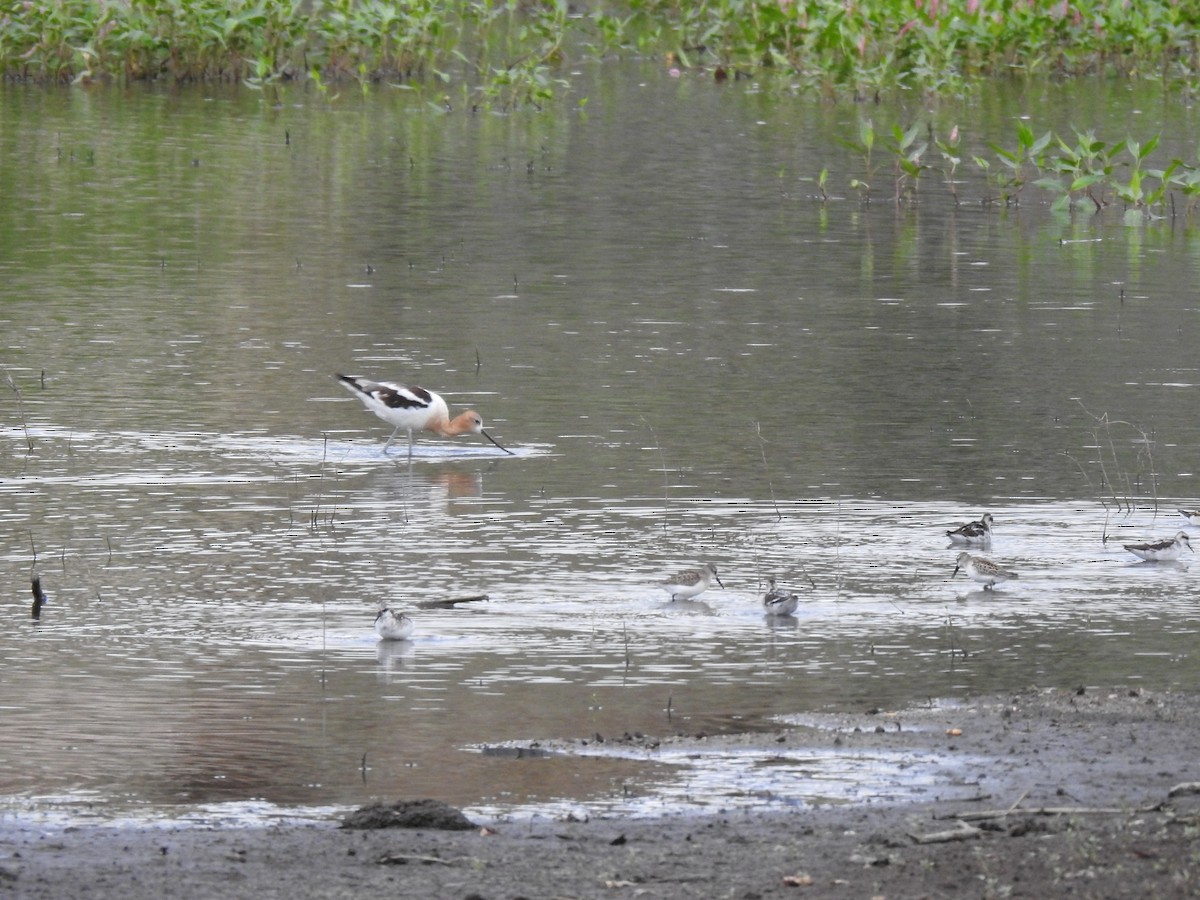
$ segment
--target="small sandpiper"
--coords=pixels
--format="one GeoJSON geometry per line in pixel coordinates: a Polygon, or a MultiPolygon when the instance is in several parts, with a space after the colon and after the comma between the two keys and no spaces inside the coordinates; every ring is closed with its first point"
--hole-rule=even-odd
{"type": "Polygon", "coordinates": [[[1200,526],[1200,509],[1185,509],[1181,508],[1177,511],[1187,519],[1188,523],[1195,526],[1200,526]]]}
{"type": "Polygon", "coordinates": [[[985,590],[991,589],[995,584],[1019,577],[1017,573],[1002,568],[992,561],[979,557],[974,557],[964,551],[958,554],[952,578],[962,569],[971,580],[983,584],[985,590]]]}
{"type": "Polygon", "coordinates": [[[1173,539],[1166,539],[1151,543],[1124,545],[1124,548],[1145,561],[1170,561],[1177,560],[1185,547],[1192,551],[1188,535],[1181,530],[1173,539]]]}
{"type": "Polygon", "coordinates": [[[412,635],[415,626],[412,618],[389,608],[384,606],[378,613],[374,622],[374,628],[380,639],[392,641],[406,640],[412,635]]]}
{"type": "Polygon", "coordinates": [[[993,518],[990,513],[985,513],[980,520],[967,523],[956,529],[947,531],[946,534],[952,543],[971,545],[982,545],[991,541],[993,518]]]}
{"type": "Polygon", "coordinates": [[[794,613],[798,605],[798,597],[794,594],[777,587],[774,578],[769,578],[770,587],[762,599],[765,614],[769,616],[789,616],[794,613]]]}
{"type": "Polygon", "coordinates": [[[670,594],[672,601],[688,599],[695,597],[707,590],[715,579],[717,584],[723,588],[715,567],[707,562],[697,568],[682,571],[672,575],[660,582],[660,586],[670,594]]]}

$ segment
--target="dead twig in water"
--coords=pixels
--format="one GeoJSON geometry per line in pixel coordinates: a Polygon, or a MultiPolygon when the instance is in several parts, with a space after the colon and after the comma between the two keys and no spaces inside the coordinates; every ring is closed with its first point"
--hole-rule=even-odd
{"type": "Polygon", "coordinates": [[[817,586],[815,580],[812,578],[807,569],[801,562],[800,564],[801,573],[808,582],[811,588],[815,590],[817,586]]]}
{"type": "Polygon", "coordinates": [[[41,587],[40,576],[33,575],[31,581],[33,601],[31,613],[32,619],[36,621],[40,619],[41,611],[43,607],[47,602],[47,598],[41,587]]]}
{"type": "Polygon", "coordinates": [[[669,513],[669,479],[664,454],[658,440],[657,435],[652,425],[642,416],[642,420],[646,425],[650,431],[655,443],[655,448],[660,458],[660,464],[662,469],[664,481],[664,516],[663,525],[664,531],[667,529],[669,513]]]}
{"type": "MultiPolygon", "coordinates": [[[[1097,463],[1100,468],[1103,488],[1106,484],[1111,491],[1113,504],[1119,509],[1132,512],[1134,508],[1132,497],[1136,496],[1141,486],[1140,474],[1143,460],[1149,466],[1148,477],[1152,507],[1156,516],[1158,509],[1157,480],[1152,449],[1154,440],[1148,432],[1128,421],[1110,419],[1107,413],[1095,415],[1076,398],[1080,407],[1097,424],[1090,430],[1097,452],[1097,463]],[[1138,437],[1132,442],[1139,445],[1136,455],[1133,475],[1123,472],[1112,432],[1113,425],[1126,427],[1137,433],[1138,437]],[[1114,474],[1110,477],[1103,447],[1105,443],[1114,474]],[[1118,496],[1118,486],[1123,490],[1124,498],[1118,496]]],[[[1101,492],[1100,501],[1107,509],[1109,504],[1101,492]]]]}
{"type": "Polygon", "coordinates": [[[477,602],[489,600],[489,595],[485,594],[479,594],[462,597],[441,599],[442,600],[427,600],[416,603],[416,607],[424,609],[447,608],[454,608],[461,603],[477,602]]]}
{"type": "Polygon", "coordinates": [[[949,645],[952,664],[956,656],[960,655],[964,659],[968,658],[968,653],[965,647],[960,644],[956,647],[955,636],[955,628],[952,614],[947,612],[945,619],[945,631],[949,645]]]}
{"type": "Polygon", "coordinates": [[[754,425],[759,443],[760,452],[771,498],[778,520],[782,520],[782,515],[775,494],[769,471],[765,450],[766,441],[761,434],[761,424],[755,420],[754,425]]]}
{"type": "MultiPolygon", "coordinates": [[[[6,367],[4,373],[8,386],[12,389],[17,398],[18,410],[20,416],[28,450],[32,452],[34,448],[30,434],[23,404],[23,395],[8,371],[6,367]]],[[[43,387],[44,385],[44,370],[43,372],[43,387]]]]}

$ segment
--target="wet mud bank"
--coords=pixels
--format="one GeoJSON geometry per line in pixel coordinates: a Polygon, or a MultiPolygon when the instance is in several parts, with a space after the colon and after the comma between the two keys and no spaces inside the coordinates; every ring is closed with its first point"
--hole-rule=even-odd
{"type": "MultiPolygon", "coordinates": [[[[389,895],[476,898],[557,897],[771,897],[775,896],[916,897],[968,896],[1193,897],[1200,864],[1200,703],[1195,695],[1089,689],[1078,691],[1029,691],[950,707],[811,718],[784,737],[830,747],[863,746],[941,758],[945,769],[906,801],[879,800],[784,809],[773,806],[651,818],[529,819],[478,822],[469,830],[440,830],[421,817],[417,827],[342,827],[344,820],[238,828],[119,827],[95,825],[48,829],[16,819],[0,820],[0,896],[31,898],[78,896],[122,898],[240,896],[264,897],[389,895]]],[[[660,743],[760,742],[763,754],[778,753],[777,736],[759,734],[709,738],[663,737],[660,743]]],[[[364,820],[394,825],[395,816],[364,820]]]]}

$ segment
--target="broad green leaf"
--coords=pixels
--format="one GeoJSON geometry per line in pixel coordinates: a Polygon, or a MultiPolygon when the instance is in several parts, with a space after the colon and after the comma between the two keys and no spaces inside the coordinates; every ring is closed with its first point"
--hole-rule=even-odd
{"type": "Polygon", "coordinates": [[[1084,190],[1092,185],[1100,182],[1104,180],[1103,174],[1089,174],[1075,179],[1070,186],[1071,192],[1084,190]]]}

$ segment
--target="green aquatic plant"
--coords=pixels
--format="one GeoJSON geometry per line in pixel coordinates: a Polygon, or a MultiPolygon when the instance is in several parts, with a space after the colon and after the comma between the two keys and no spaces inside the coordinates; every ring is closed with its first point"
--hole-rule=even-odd
{"type": "Polygon", "coordinates": [[[856,153],[862,158],[863,168],[863,178],[851,178],[850,185],[866,201],[870,200],[871,185],[874,174],[876,170],[872,163],[872,157],[876,136],[874,126],[870,118],[862,117],[859,121],[859,141],[841,140],[842,144],[856,153]]]}
{"type": "MultiPolygon", "coordinates": [[[[867,116],[859,119],[857,140],[839,139],[859,158],[858,173],[848,179],[862,201],[870,202],[874,175],[890,160],[894,175],[894,200],[915,199],[923,172],[938,167],[956,206],[961,202],[959,186],[973,183],[957,177],[962,160],[969,155],[982,180],[981,203],[1015,206],[1030,187],[1043,191],[1053,211],[1065,213],[1085,208],[1097,212],[1119,207],[1127,225],[1193,212],[1200,201],[1200,147],[1195,152],[1196,164],[1174,157],[1161,166],[1150,165],[1152,157],[1160,146],[1160,134],[1141,140],[1129,137],[1111,144],[1098,138],[1093,130],[1075,131],[1070,140],[1048,130],[1037,137],[1027,122],[1018,123],[1015,143],[987,142],[992,158],[982,153],[968,154],[958,127],[954,127],[945,139],[936,137],[931,126],[913,125],[906,129],[898,125],[880,134],[867,116]],[[940,166],[925,161],[931,144],[943,160],[940,166]],[[1176,203],[1176,195],[1183,198],[1182,206],[1176,203]]],[[[826,166],[819,176],[822,203],[830,199],[823,186],[831,175],[826,166]]]]}
{"type": "Polygon", "coordinates": [[[829,198],[827,187],[829,175],[828,167],[823,167],[817,178],[817,184],[821,199],[823,203],[827,202],[829,198]]]}
{"type": "Polygon", "coordinates": [[[1117,148],[1097,139],[1092,131],[1081,133],[1076,131],[1074,144],[1069,144],[1060,137],[1055,140],[1061,152],[1051,161],[1051,170],[1068,178],[1066,194],[1056,202],[1062,207],[1069,205],[1075,197],[1085,197],[1092,202],[1097,210],[1102,209],[1107,203],[1105,192],[1110,183],[1114,165],[1113,158],[1117,148]]]}
{"type": "MultiPolygon", "coordinates": [[[[1168,182],[1171,189],[1178,189],[1185,199],[1184,213],[1189,213],[1194,209],[1200,197],[1200,165],[1193,166],[1185,164],[1181,164],[1172,172],[1168,182]]],[[[1173,193],[1168,192],[1167,201],[1173,202],[1173,193]]],[[[1200,147],[1197,151],[1197,158],[1200,162],[1200,147]]]]}
{"type": "Polygon", "coordinates": [[[8,78],[59,82],[84,79],[255,80],[259,83],[310,78],[316,71],[324,83],[336,81],[428,83],[438,90],[449,81],[464,81],[509,103],[515,97],[544,98],[558,86],[555,67],[570,55],[595,59],[631,54],[668,58],[682,67],[709,67],[715,75],[748,74],[764,81],[870,98],[889,90],[963,94],[990,77],[1110,75],[1200,86],[1200,53],[1194,36],[1200,25],[1200,6],[1168,0],[1146,0],[1137,4],[1095,0],[1052,3],[925,0],[859,0],[850,4],[821,0],[600,0],[579,11],[562,0],[408,0],[404,4],[373,0],[54,0],[44,3],[12,2],[0,9],[0,68],[8,78]]]}
{"type": "Polygon", "coordinates": [[[894,201],[899,203],[904,192],[911,201],[916,193],[921,173],[928,167],[921,161],[928,147],[928,143],[918,143],[917,138],[926,130],[918,124],[905,131],[898,125],[894,126],[891,133],[891,140],[886,145],[894,160],[895,183],[894,201]]]}
{"type": "Polygon", "coordinates": [[[944,164],[941,168],[945,182],[956,206],[959,202],[956,177],[958,167],[962,161],[960,142],[960,136],[958,127],[954,126],[945,140],[933,137],[934,144],[943,160],[944,164]]]}
{"type": "Polygon", "coordinates": [[[1010,149],[996,143],[988,143],[1006,174],[997,179],[997,183],[1000,188],[1001,200],[1005,205],[1016,204],[1022,191],[1032,176],[1038,174],[1044,166],[1044,153],[1053,136],[1049,131],[1036,139],[1033,135],[1032,130],[1023,122],[1018,124],[1017,141],[1016,146],[1010,149]]]}
{"type": "Polygon", "coordinates": [[[1136,224],[1148,218],[1165,217],[1172,190],[1177,189],[1186,196],[1193,196],[1198,181],[1195,168],[1176,158],[1169,161],[1164,168],[1151,168],[1145,163],[1159,145],[1160,136],[1156,134],[1143,142],[1130,138],[1111,144],[1098,140],[1093,131],[1076,132],[1074,144],[1056,137],[1059,151],[1050,162],[1051,174],[1035,182],[1056,196],[1051,208],[1062,211],[1071,210],[1078,201],[1087,200],[1096,212],[1120,204],[1127,224],[1136,224]]]}
{"type": "Polygon", "coordinates": [[[563,42],[567,27],[568,9],[565,0],[547,0],[541,4],[525,9],[512,4],[502,7],[504,15],[492,15],[480,20],[478,48],[471,61],[479,86],[476,90],[486,104],[504,109],[528,105],[539,108],[552,100],[560,89],[570,84],[556,73],[556,67],[562,60],[564,53],[563,42]]]}

